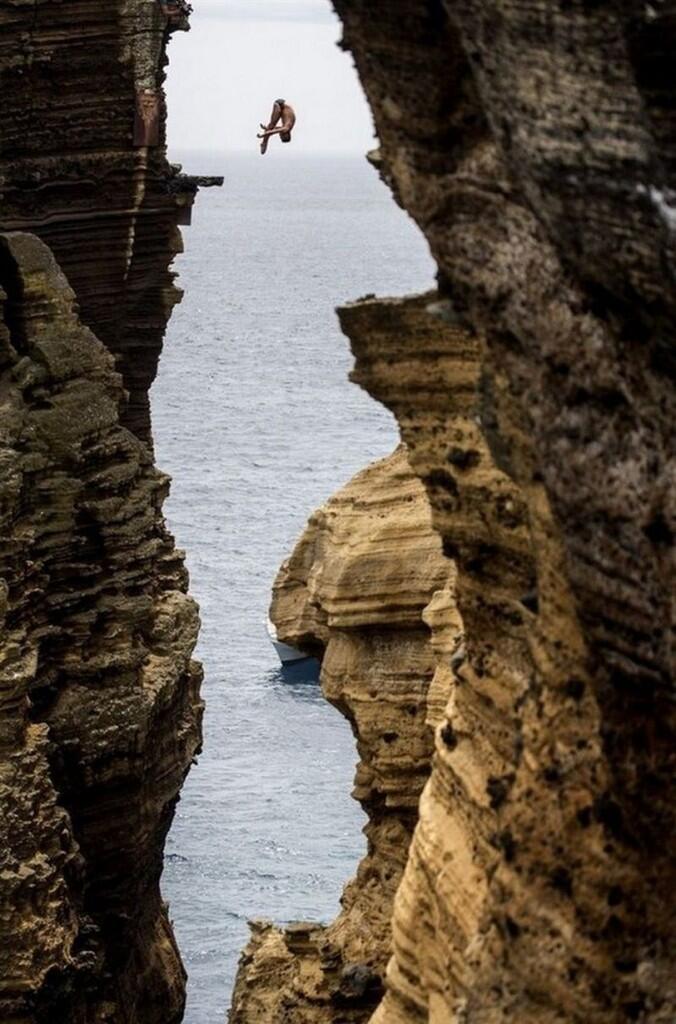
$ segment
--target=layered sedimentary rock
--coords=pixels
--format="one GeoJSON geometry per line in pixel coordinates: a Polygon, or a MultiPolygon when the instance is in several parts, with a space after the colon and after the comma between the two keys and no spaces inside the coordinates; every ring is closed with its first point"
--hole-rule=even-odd
{"type": "MultiPolygon", "coordinates": [[[[546,941],[531,921],[547,903],[548,887],[557,901],[556,870],[543,860],[548,844],[555,840],[558,856],[582,843],[575,813],[589,794],[590,778],[599,770],[597,719],[586,703],[589,722],[579,712],[584,693],[579,632],[567,616],[566,591],[555,577],[557,603],[549,623],[556,646],[543,633],[541,591],[536,585],[533,550],[535,495],[531,509],[512,479],[496,466],[481,431],[480,346],[467,332],[449,323],[449,307],[434,294],[406,300],[366,301],[341,310],[341,322],[351,338],[357,361],[355,378],[395,412],[409,447],[411,464],[426,485],[433,510],[433,521],[458,567],[455,593],[466,639],[461,652],[439,651],[439,703],[449,697],[437,730],[435,767],[421,802],[420,817],[402,886],[397,897],[394,925],[395,954],[389,972],[391,987],[376,1020],[434,1019],[437,1014],[465,1012],[464,998],[476,983],[471,973],[502,962],[500,941],[515,942],[528,927],[537,946],[537,966],[554,982],[546,941]],[[530,775],[526,803],[537,815],[529,824],[528,838],[542,878],[535,895],[519,892],[518,908],[507,899],[510,867],[516,856],[515,827],[505,815],[509,797],[518,792],[518,770],[524,760],[530,775]],[[557,711],[555,737],[544,735],[530,700],[536,657],[543,673],[560,682],[565,698],[557,711]],[[571,785],[575,800],[565,794],[562,777],[571,785]],[[537,794],[537,777],[550,780],[537,794]],[[553,792],[564,807],[551,807],[553,792]]],[[[540,539],[548,548],[552,576],[556,568],[556,548],[546,533],[546,502],[540,539]]],[[[499,1013],[510,1012],[506,983],[497,1001],[499,1013]]],[[[519,847],[519,875],[529,851],[519,847]]],[[[564,1007],[568,987],[555,995],[564,1007]]],[[[533,966],[527,957],[522,964],[526,974],[533,966]]],[[[552,704],[539,713],[553,714],[552,704]]]]}
{"type": "Polygon", "coordinates": [[[466,631],[466,662],[455,669],[446,723],[438,729],[435,768],[421,803],[421,819],[395,913],[395,950],[388,993],[376,1021],[667,1022],[676,1014],[674,927],[674,708],[672,680],[674,477],[673,89],[668,72],[676,46],[670,5],[518,3],[334,0],[372,108],[381,145],[374,162],[426,234],[439,267],[441,313],[476,351],[475,386],[465,390],[461,367],[440,374],[444,360],[418,303],[367,303],[342,315],[358,356],[357,379],[394,410],[431,500],[446,552],[458,563],[457,600],[466,631]],[[480,476],[486,460],[473,429],[487,441],[492,461],[488,489],[480,476]]]}
{"type": "Polygon", "coordinates": [[[33,231],[51,248],[77,296],[81,318],[116,356],[129,398],[122,413],[124,424],[150,442],[148,391],[155,375],[164,332],[171,309],[180,297],[169,265],[182,246],[177,222],[187,222],[197,183],[166,162],[165,142],[166,115],[163,90],[166,42],[172,29],[188,27],[181,17],[167,17],[159,0],[70,0],[9,0],[0,7],[0,81],[3,103],[0,133],[0,230],[33,231]]]}
{"type": "MultiPolygon", "coordinates": [[[[676,1016],[676,932],[672,918],[675,840],[673,653],[674,415],[674,92],[670,72],[676,52],[672,4],[478,2],[333,0],[372,109],[381,146],[371,160],[425,233],[439,268],[439,294],[404,300],[367,300],[340,311],[357,359],[355,379],[396,414],[413,468],[425,485],[445,552],[456,564],[455,600],[441,590],[426,609],[438,665],[428,699],[432,721],[438,716],[434,761],[395,907],[387,993],[373,1017],[374,1024],[492,1022],[615,1024],[630,1020],[664,1024],[676,1016]],[[461,651],[453,645],[459,627],[466,636],[461,651]]],[[[339,1021],[342,1011],[334,1006],[318,1019],[339,1021]]]]}
{"type": "MultiPolygon", "coordinates": [[[[427,699],[434,668],[434,655],[421,614],[436,592],[436,603],[453,611],[453,564],[442,555],[440,539],[432,530],[426,492],[409,467],[406,452],[402,450],[364,470],[314,515],[291,557],[281,569],[274,588],[271,616],[282,640],[322,654],[321,682],[324,694],[351,722],[360,758],[353,793],[367,813],[367,853],[343,895],[341,914],[329,927],[300,922],[282,930],[258,921],[240,967],[231,1016],[232,1023],[362,1021],[368,1018],[382,995],[383,977],[390,950],[390,922],[393,896],[400,880],[417,814],[418,797],[429,772],[432,734],[427,721],[427,699]]],[[[460,623],[448,630],[452,616],[447,613],[445,644],[454,649],[460,644],[460,623]]]]}
{"type": "Polygon", "coordinates": [[[166,41],[172,28],[186,27],[184,5],[172,12],[153,0],[119,0],[109,3],[10,0],[0,6],[0,516],[1,671],[0,708],[0,831],[0,1017],[3,1022],[71,1022],[77,1024],[180,1021],[184,999],[184,973],[159,889],[164,841],[183,778],[200,743],[199,666],[190,659],[199,623],[182,562],[161,516],[169,480],[153,466],[147,390],[155,374],[164,328],[178,293],[169,266],[180,245],[176,222],[186,220],[197,185],[165,162],[162,83],[166,41]]]}
{"type": "Polygon", "coordinates": [[[158,888],[163,846],[176,796],[200,738],[199,668],[190,660],[198,628],[196,606],[186,594],[185,570],[160,515],[168,479],[155,469],[147,447],[119,423],[122,383],[109,352],[75,316],[74,295],[48,249],[33,235],[0,235],[2,407],[2,488],[3,674],[1,732],[2,753],[3,861],[0,884],[3,931],[0,1009],[3,1020],[70,1021],[179,1020],[182,1003],[183,973],[158,888]]]}

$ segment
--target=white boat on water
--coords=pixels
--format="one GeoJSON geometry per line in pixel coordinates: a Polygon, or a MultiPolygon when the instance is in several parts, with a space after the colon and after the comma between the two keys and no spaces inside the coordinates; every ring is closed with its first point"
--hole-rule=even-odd
{"type": "Polygon", "coordinates": [[[272,621],[268,616],[267,625],[267,630],[271,641],[283,665],[307,659],[309,656],[297,649],[280,641],[277,634],[277,629],[272,621]]]}

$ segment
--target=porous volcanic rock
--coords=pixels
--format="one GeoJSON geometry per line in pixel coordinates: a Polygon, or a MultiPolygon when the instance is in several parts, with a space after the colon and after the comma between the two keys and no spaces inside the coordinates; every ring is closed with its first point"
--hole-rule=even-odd
{"type": "Polygon", "coordinates": [[[676,1014],[673,904],[675,849],[673,650],[674,426],[674,88],[668,69],[676,56],[673,8],[668,4],[404,0],[374,5],[365,0],[333,0],[373,112],[381,147],[373,159],[398,199],[424,231],[439,268],[441,314],[474,341],[478,358],[474,399],[447,380],[449,420],[466,406],[510,495],[498,519],[489,494],[468,530],[465,512],[476,472],[454,430],[426,410],[426,401],[439,387],[439,354],[427,342],[429,331],[412,306],[365,305],[342,316],[358,355],[357,379],[396,412],[413,466],[425,480],[446,551],[458,563],[457,598],[466,633],[466,658],[452,687],[445,753],[440,746],[395,914],[395,956],[377,1021],[554,1022],[667,1022],[676,1014]],[[472,621],[474,613],[497,620],[494,636],[472,621]],[[476,705],[478,718],[465,720],[464,703],[476,705]]]}
{"type": "Polygon", "coordinates": [[[2,982],[0,986],[0,1016],[3,1021],[179,1021],[182,1011],[184,974],[159,891],[163,846],[180,785],[200,742],[199,667],[190,659],[199,626],[196,605],[186,594],[186,572],[160,514],[168,480],[154,468],[148,447],[120,424],[118,410],[124,392],[110,353],[76,317],[73,293],[50,252],[34,235],[0,235],[0,364],[2,400],[1,494],[2,666],[0,797],[3,805],[0,884],[2,982]]]}
{"type": "MultiPolygon", "coordinates": [[[[264,921],[253,923],[252,938],[241,961],[231,1014],[232,1024],[280,1024],[284,1021],[307,1024],[330,1020],[355,1022],[366,1020],[382,996],[384,971],[389,956],[392,901],[403,870],[416,816],[419,796],[429,772],[433,736],[427,724],[427,696],[436,663],[429,633],[420,616],[432,598],[452,610],[453,563],[442,555],[440,540],[431,527],[429,506],[422,486],[410,469],[405,449],[364,470],[313,515],[291,558],[282,566],[274,587],[271,615],[281,640],[322,653],[321,685],[325,696],[348,718],[355,734],[360,759],[353,794],[367,813],[367,852],[343,894],[341,915],[328,927],[299,922],[280,931],[264,921]]],[[[446,614],[446,648],[460,644],[459,623],[450,638],[446,614]]]]}
{"type": "Polygon", "coordinates": [[[198,183],[165,161],[163,81],[169,32],[187,26],[186,17],[168,18],[157,0],[71,0],[8,0],[0,6],[0,528],[1,693],[0,697],[0,1019],[8,1024],[169,1024],[182,1019],[185,975],[159,889],[164,842],[183,778],[200,744],[200,668],[191,658],[198,627],[197,607],[187,595],[187,574],[161,514],[169,479],[153,466],[148,397],[168,316],[179,295],[169,266],[181,243],[176,222],[186,223],[198,183]]]}
{"type": "MultiPolygon", "coordinates": [[[[35,232],[52,250],[76,294],[82,320],[115,355],[129,398],[121,412],[123,423],[151,444],[148,391],[154,379],[167,320],[181,294],[169,265],[183,246],[176,223],[188,223],[198,180],[185,177],[166,160],[166,113],[163,88],[167,41],[173,28],[188,27],[184,22],[166,19],[159,0],[8,0],[0,6],[0,89],[2,96],[2,124],[0,128],[0,229],[35,232]],[[145,138],[138,136],[138,106],[144,96],[154,107],[151,129],[145,138]]],[[[209,185],[222,179],[201,180],[209,185]]]]}
{"type": "MultiPolygon", "coordinates": [[[[434,762],[395,906],[387,991],[372,1024],[496,1024],[517,1019],[524,1024],[666,1024],[676,1017],[676,933],[673,917],[676,816],[673,676],[674,464],[674,355],[676,205],[673,65],[676,49],[673,5],[500,0],[386,0],[333,0],[373,113],[380,146],[370,159],[428,239],[439,270],[439,294],[404,299],[363,301],[340,311],[357,359],[355,379],[396,415],[412,466],[427,488],[435,526],[458,572],[452,592],[438,591],[426,612],[439,662],[427,699],[436,729],[434,762]]],[[[342,1010],[335,1006],[318,1019],[340,1021],[342,1010]]]]}
{"type": "MultiPolygon", "coordinates": [[[[449,649],[446,639],[444,594],[438,594],[425,613],[433,626],[440,662],[429,700],[438,722],[433,773],[421,799],[420,816],[403,881],[396,898],[393,928],[395,954],[389,968],[389,990],[375,1020],[434,1019],[434,1013],[464,1013],[463,999],[475,983],[472,974],[501,963],[500,942],[527,944],[526,924],[548,901],[563,902],[542,855],[555,842],[559,857],[581,855],[585,832],[575,814],[604,772],[599,756],[598,715],[585,690],[584,649],[557,562],[558,553],[545,498],[534,491],[526,496],[496,464],[483,436],[480,345],[456,324],[447,303],[432,294],[401,300],[365,300],[340,310],[342,327],[350,337],[357,362],[353,377],[395,413],[408,446],[411,465],[425,483],[433,512],[433,521],[458,569],[453,592],[464,638],[461,649],[449,649]],[[536,587],[533,542],[536,533],[550,563],[549,587],[536,587]],[[523,791],[529,833],[517,848],[516,825],[507,810],[523,791]],[[532,892],[520,892],[513,905],[507,899],[513,869],[520,876],[530,869],[532,892]],[[538,681],[545,675],[563,691],[560,707],[552,698],[540,707],[538,681]],[[549,716],[556,721],[555,738],[548,733],[549,716]]],[[[557,955],[538,933],[536,940],[540,969],[548,969],[546,954],[557,955]]],[[[603,870],[595,850],[593,871],[603,870]]],[[[527,957],[521,969],[526,975],[532,966],[527,957]]]]}

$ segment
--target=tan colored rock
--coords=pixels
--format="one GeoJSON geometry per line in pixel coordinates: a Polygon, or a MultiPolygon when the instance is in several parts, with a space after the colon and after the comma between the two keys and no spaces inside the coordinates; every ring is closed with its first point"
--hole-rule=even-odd
{"type": "Polygon", "coordinates": [[[668,344],[676,308],[672,66],[676,51],[668,7],[473,0],[461,2],[334,0],[374,115],[380,148],[373,161],[431,244],[448,321],[477,338],[478,369],[474,402],[451,388],[446,426],[428,415],[425,399],[439,382],[438,355],[427,345],[428,329],[403,310],[400,326],[385,303],[347,325],[354,339],[369,335],[365,384],[394,410],[411,449],[411,465],[423,471],[446,550],[456,556],[458,605],[466,628],[467,657],[451,697],[447,751],[440,750],[421,807],[421,822],[397,908],[390,993],[375,1019],[481,1022],[667,1022],[676,1015],[676,935],[673,919],[676,807],[673,680],[674,478],[674,367],[668,344]],[[454,408],[469,408],[516,500],[521,527],[466,516],[471,499],[466,466],[428,459],[447,431],[451,456],[454,408]],[[418,461],[409,433],[418,406],[418,461]],[[444,865],[457,872],[455,888],[446,888],[444,865]],[[465,544],[473,531],[484,536],[483,548],[465,544]],[[460,841],[468,854],[461,871],[460,841]]]}
{"type": "MultiPolygon", "coordinates": [[[[354,377],[395,413],[409,449],[410,463],[426,484],[435,523],[458,567],[455,591],[465,633],[464,647],[438,668],[439,689],[448,688],[450,699],[437,733],[433,772],[421,798],[420,816],[393,916],[394,955],[388,970],[388,993],[373,1019],[374,1024],[399,1024],[404,1021],[501,1021],[513,1015],[530,1022],[570,1020],[618,1021],[616,1008],[636,1006],[637,985],[642,999],[670,997],[668,976],[657,967],[636,975],[628,948],[635,942],[637,922],[627,893],[651,905],[633,851],[622,834],[620,812],[609,791],[609,765],[604,757],[600,713],[591,686],[588,654],[567,579],[562,545],[541,483],[519,489],[496,465],[483,437],[480,347],[451,323],[447,305],[431,295],[405,300],[368,300],[340,310],[357,359],[354,377]]],[[[527,452],[527,439],[519,434],[518,412],[504,392],[497,400],[512,443],[527,452]]],[[[434,623],[439,594],[425,614],[434,623]]],[[[437,649],[444,651],[443,614],[437,649]]]]}
{"type": "Polygon", "coordinates": [[[444,595],[437,595],[425,613],[429,622],[437,621],[435,641],[440,661],[431,695],[430,715],[438,724],[434,771],[421,800],[420,818],[396,906],[393,929],[395,955],[389,969],[390,993],[379,1012],[382,1019],[404,1020],[410,1015],[425,1017],[434,1002],[447,1008],[457,1003],[468,973],[467,947],[479,937],[489,902],[489,884],[499,859],[497,808],[509,789],[521,739],[517,709],[527,693],[531,666],[527,642],[528,613],[522,602],[534,587],[526,506],[511,480],[496,468],[480,428],[478,387],[480,351],[476,340],[449,321],[448,308],[433,294],[404,300],[368,300],[340,310],[341,324],[351,340],[357,363],[352,377],[396,413],[412,466],[426,485],[435,524],[459,568],[454,593],[460,606],[465,637],[461,650],[449,651],[445,633],[444,595]]]}
{"type": "MultiPolygon", "coordinates": [[[[323,652],[321,679],[323,693],[351,721],[360,757],[353,793],[370,817],[365,829],[369,849],[343,895],[341,915],[329,927],[301,923],[282,930],[257,926],[242,961],[233,1000],[232,1023],[364,1021],[380,999],[384,970],[389,955],[392,900],[402,873],[417,812],[418,797],[429,771],[432,736],[426,723],[428,691],[434,668],[434,655],[421,614],[435,593],[452,584],[454,570],[432,528],[424,490],[409,468],[405,449],[365,469],[311,517],[308,527],[275,581],[271,613],[281,640],[323,652]]],[[[454,608],[449,590],[436,602],[454,608]]],[[[443,649],[452,648],[447,621],[443,649]]]]}

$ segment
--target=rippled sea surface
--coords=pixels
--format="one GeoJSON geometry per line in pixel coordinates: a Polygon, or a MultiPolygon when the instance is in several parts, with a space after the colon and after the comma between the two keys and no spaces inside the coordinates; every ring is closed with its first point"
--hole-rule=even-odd
{"type": "Polygon", "coordinates": [[[179,545],[184,548],[203,622],[198,654],[205,666],[205,747],[185,786],[168,843],[163,888],[189,975],[188,1024],[224,1024],[239,953],[247,940],[249,917],[330,920],[337,912],[340,890],[361,857],[363,814],[349,795],[357,752],[348,724],[321,696],[316,680],[285,680],[264,629],[272,579],[313,509],[368,462],[391,451],[397,439],[393,418],[347,379],[353,361],[334,314],[334,306],[368,293],[399,294],[431,287],[434,270],[423,239],[363,159],[290,157],[282,147],[271,147],[268,156],[181,155],[186,172],[225,174],[225,187],[201,192],[177,267],[186,296],[172,318],[152,400],[158,464],[174,477],[166,514],[179,545]]]}

